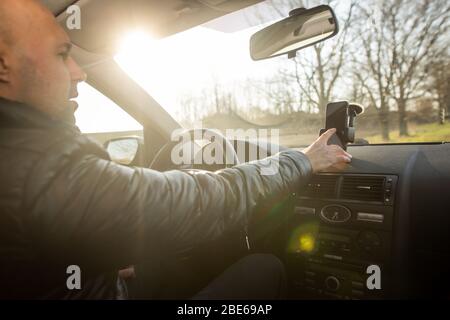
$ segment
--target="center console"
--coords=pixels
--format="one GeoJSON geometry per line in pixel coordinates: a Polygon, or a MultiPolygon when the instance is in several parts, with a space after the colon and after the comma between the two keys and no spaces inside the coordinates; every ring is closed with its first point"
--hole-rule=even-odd
{"type": "Polygon", "coordinates": [[[389,289],[389,260],[391,248],[395,195],[398,177],[394,175],[350,174],[330,174],[316,174],[310,181],[306,188],[297,194],[294,212],[289,222],[289,237],[285,256],[290,288],[290,296],[296,299],[370,299],[385,298],[389,289]],[[379,277],[381,287],[366,286],[368,278],[372,273],[366,269],[373,264],[380,270],[379,277]]]}

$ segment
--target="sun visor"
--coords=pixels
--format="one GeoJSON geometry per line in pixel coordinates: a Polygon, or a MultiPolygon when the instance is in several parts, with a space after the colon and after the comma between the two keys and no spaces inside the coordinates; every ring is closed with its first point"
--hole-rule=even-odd
{"type": "Polygon", "coordinates": [[[76,3],[80,8],[81,29],[69,30],[66,22],[71,15],[65,12],[59,15],[58,20],[68,33],[73,43],[79,47],[93,53],[114,54],[119,50],[121,40],[127,34],[137,30],[145,32],[156,39],[166,37],[199,25],[261,1],[254,0],[210,1],[201,0],[196,1],[168,0],[163,1],[157,0],[81,0],[76,3]]]}

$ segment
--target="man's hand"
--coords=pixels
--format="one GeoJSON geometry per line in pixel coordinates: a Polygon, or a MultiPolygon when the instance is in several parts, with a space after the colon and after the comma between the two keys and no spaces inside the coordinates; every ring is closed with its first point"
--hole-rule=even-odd
{"type": "Polygon", "coordinates": [[[118,271],[118,273],[119,277],[125,280],[128,280],[136,277],[135,272],[134,266],[130,266],[125,269],[122,269],[118,271]]]}
{"type": "Polygon", "coordinates": [[[344,169],[349,162],[350,164],[352,156],[341,148],[340,146],[334,145],[328,145],[327,143],[331,136],[336,132],[335,128],[328,130],[324,133],[313,143],[308,147],[302,151],[309,159],[312,165],[313,171],[315,173],[327,169],[332,168],[340,170],[344,169]]]}

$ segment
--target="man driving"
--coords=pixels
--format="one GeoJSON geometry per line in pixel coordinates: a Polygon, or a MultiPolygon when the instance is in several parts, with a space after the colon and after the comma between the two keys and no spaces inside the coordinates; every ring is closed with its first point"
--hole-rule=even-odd
{"type": "MultiPolygon", "coordinates": [[[[339,147],[326,144],[335,131],[330,129],[303,151],[289,150],[277,154],[278,173],[266,176],[259,174],[263,164],[257,161],[214,172],[200,171],[176,171],[160,172],[144,168],[132,168],[113,163],[104,149],[81,134],[74,124],[74,112],[76,108],[77,85],[86,80],[86,75],[71,57],[71,41],[50,12],[36,0],[0,0],[0,175],[2,183],[0,187],[0,247],[1,253],[0,298],[72,298],[113,299],[117,297],[117,270],[152,258],[163,252],[179,251],[214,240],[225,232],[245,226],[255,206],[270,196],[288,194],[304,185],[313,173],[332,167],[342,168],[351,161],[351,155],[339,147]],[[71,265],[79,266],[82,273],[82,287],[76,290],[68,290],[66,268],[71,265]]],[[[268,255],[251,255],[236,263],[197,294],[194,298],[236,298],[273,299],[282,297],[282,266],[275,257],[268,255]]]]}

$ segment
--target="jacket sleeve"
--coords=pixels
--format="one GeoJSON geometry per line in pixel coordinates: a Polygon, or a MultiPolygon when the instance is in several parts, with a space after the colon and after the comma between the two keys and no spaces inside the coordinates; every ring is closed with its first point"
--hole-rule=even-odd
{"type": "MultiPolygon", "coordinates": [[[[215,172],[199,171],[169,171],[164,173],[144,168],[132,168],[116,164],[95,155],[81,155],[77,158],[58,166],[58,170],[50,176],[43,176],[47,170],[36,165],[26,201],[33,237],[38,242],[42,254],[63,264],[74,264],[100,270],[122,267],[166,250],[187,248],[199,243],[212,240],[222,234],[225,229],[244,225],[256,204],[268,196],[294,191],[307,181],[313,170],[307,157],[299,151],[288,150],[261,161],[255,161],[215,172]],[[271,163],[277,170],[268,176],[261,173],[271,163]],[[32,190],[41,190],[33,194],[32,190]]],[[[44,161],[46,166],[52,165],[44,161]]]]}

